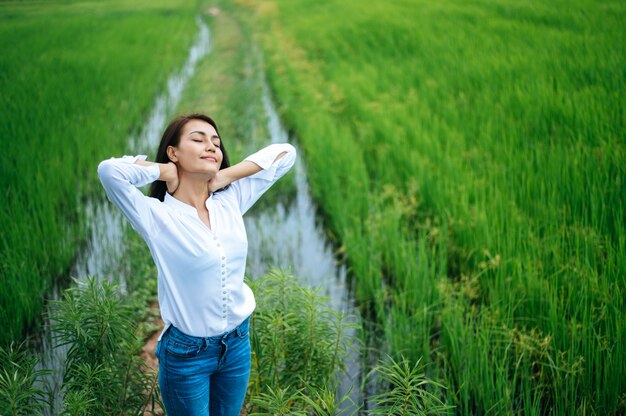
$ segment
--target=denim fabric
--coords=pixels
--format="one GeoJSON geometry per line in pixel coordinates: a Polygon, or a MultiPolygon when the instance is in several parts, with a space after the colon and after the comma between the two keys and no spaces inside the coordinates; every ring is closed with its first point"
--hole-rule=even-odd
{"type": "Polygon", "coordinates": [[[159,362],[159,383],[166,412],[170,416],[238,416],[243,405],[250,373],[250,363],[249,318],[229,333],[220,336],[201,338],[187,335],[171,325],[158,343],[155,353],[159,362]]]}

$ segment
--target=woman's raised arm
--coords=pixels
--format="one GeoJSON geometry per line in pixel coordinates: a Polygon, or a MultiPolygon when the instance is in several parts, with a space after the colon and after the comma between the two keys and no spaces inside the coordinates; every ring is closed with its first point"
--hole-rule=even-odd
{"type": "Polygon", "coordinates": [[[126,156],[119,158],[113,158],[102,161],[98,167],[98,176],[106,192],[108,199],[118,207],[137,232],[144,237],[151,233],[153,226],[152,206],[159,201],[144,195],[138,188],[158,180],[163,173],[164,178],[172,178],[170,168],[153,163],[145,162],[145,156],[126,156]]]}
{"type": "MultiPolygon", "coordinates": [[[[215,179],[214,190],[220,189],[231,183],[230,191],[235,193],[238,200],[240,210],[243,215],[258,199],[265,192],[294,165],[296,154],[296,149],[288,143],[270,145],[249,156],[243,161],[231,168],[221,170],[215,179]],[[220,178],[223,172],[224,181],[220,178]]],[[[210,191],[212,185],[209,181],[210,191]]]]}
{"type": "Polygon", "coordinates": [[[167,190],[170,194],[174,193],[178,187],[179,183],[178,172],[177,167],[172,161],[166,164],[153,162],[149,162],[141,159],[137,159],[134,163],[143,166],[149,167],[156,164],[159,168],[159,175],[158,180],[164,181],[166,182],[167,190]]]}

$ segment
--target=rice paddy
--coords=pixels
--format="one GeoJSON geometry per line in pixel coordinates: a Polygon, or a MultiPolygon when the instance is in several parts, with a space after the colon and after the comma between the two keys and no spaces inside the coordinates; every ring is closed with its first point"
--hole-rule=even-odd
{"type": "Polygon", "coordinates": [[[313,191],[342,252],[348,258],[360,306],[378,325],[374,337],[385,339],[391,353],[429,361],[429,370],[447,388],[446,401],[460,414],[612,414],[624,412],[626,403],[625,286],[626,275],[624,97],[625,88],[624,5],[618,2],[410,1],[388,2],[275,0],[261,3],[239,0],[235,2],[262,45],[270,80],[284,117],[305,150],[313,191]]]}
{"type": "MultiPolygon", "coordinates": [[[[54,282],[64,278],[87,232],[82,213],[86,199],[102,194],[94,173],[98,161],[126,149],[128,136],[139,127],[168,74],[182,62],[196,32],[195,17],[200,8],[216,7],[236,17],[241,26],[221,25],[236,40],[243,32],[258,43],[275,100],[305,156],[312,190],[338,252],[348,263],[358,305],[370,324],[368,344],[384,345],[385,353],[424,365],[428,376],[445,387],[441,399],[457,415],[609,415],[626,413],[626,229],[625,225],[626,119],[623,102],[626,90],[626,5],[618,1],[409,0],[382,2],[351,0],[247,0],[190,2],[171,0],[129,2],[103,1],[0,2],[1,168],[2,207],[0,316],[5,324],[0,344],[21,339],[25,327],[37,321],[43,301],[54,282]]],[[[251,104],[254,99],[244,50],[222,39],[215,56],[202,64],[182,109],[210,110],[235,139],[234,155],[246,154],[246,139],[261,123],[251,104]],[[212,101],[203,94],[208,84],[214,84],[212,101]]]]}
{"type": "Polygon", "coordinates": [[[168,74],[182,62],[197,30],[195,3],[182,1],[96,2],[84,1],[16,2],[0,2],[1,91],[0,134],[2,141],[0,185],[4,194],[0,217],[2,232],[0,236],[0,275],[4,286],[0,294],[0,315],[4,324],[0,337],[0,345],[20,339],[26,326],[38,323],[43,303],[55,281],[68,279],[67,272],[86,234],[82,213],[87,197],[101,194],[95,171],[97,161],[125,149],[128,136],[139,128],[157,92],[162,88],[168,74]]]}

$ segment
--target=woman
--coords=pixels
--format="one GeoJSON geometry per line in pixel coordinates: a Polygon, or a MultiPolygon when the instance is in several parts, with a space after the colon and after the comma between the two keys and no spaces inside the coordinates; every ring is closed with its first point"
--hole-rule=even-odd
{"type": "Polygon", "coordinates": [[[240,163],[230,166],[216,123],[206,115],[192,114],[174,119],[164,132],[155,163],[145,161],[145,156],[114,158],[100,162],[98,174],[109,198],[119,208],[148,245],[158,270],[158,298],[165,327],[159,339],[155,353],[159,361],[159,382],[167,415],[239,415],[246,392],[250,369],[249,317],[255,307],[255,300],[251,290],[243,281],[247,253],[247,239],[242,216],[270,186],[290,169],[295,159],[295,149],[290,144],[273,144],[248,157],[240,163]],[[136,188],[153,182],[149,198],[136,188]]]}

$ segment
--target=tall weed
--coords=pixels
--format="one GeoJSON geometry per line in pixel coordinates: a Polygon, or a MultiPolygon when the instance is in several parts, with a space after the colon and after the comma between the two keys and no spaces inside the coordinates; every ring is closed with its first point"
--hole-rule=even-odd
{"type": "Polygon", "coordinates": [[[155,393],[156,373],[147,370],[139,354],[144,340],[136,338],[132,311],[114,284],[90,278],[85,282],[77,282],[76,286],[65,291],[63,299],[51,303],[51,319],[57,346],[67,345],[68,349],[63,378],[63,395],[66,412],[73,414],[142,414],[145,407],[155,393]]]}
{"type": "MultiPolygon", "coordinates": [[[[293,401],[289,397],[300,397],[295,392],[308,390],[320,386],[329,386],[333,389],[337,384],[336,372],[344,370],[348,347],[354,343],[346,331],[351,325],[342,314],[330,308],[326,303],[326,299],[317,294],[315,290],[298,285],[294,277],[283,271],[273,269],[263,277],[249,282],[257,300],[257,307],[251,321],[252,371],[249,393],[251,397],[260,396],[279,406],[293,401]]],[[[254,403],[264,403],[258,400],[254,403]]],[[[300,399],[302,409],[304,404],[300,399]]]]}
{"type": "Polygon", "coordinates": [[[50,371],[37,369],[37,359],[26,349],[24,344],[12,344],[5,348],[0,346],[0,415],[15,416],[42,415],[46,404],[47,392],[38,387],[44,384],[45,377],[50,371]]]}

